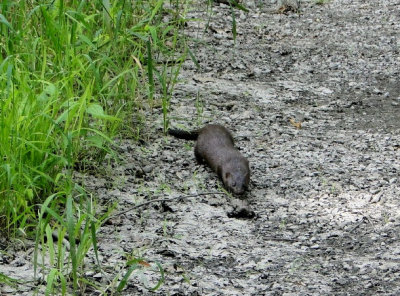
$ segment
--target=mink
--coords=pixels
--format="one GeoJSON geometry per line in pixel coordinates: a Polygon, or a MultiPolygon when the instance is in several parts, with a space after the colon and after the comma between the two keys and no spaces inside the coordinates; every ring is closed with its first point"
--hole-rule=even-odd
{"type": "Polygon", "coordinates": [[[232,136],[228,129],[221,125],[217,124],[209,124],[200,129],[189,132],[177,129],[169,129],[168,133],[178,138],[189,140],[196,140],[194,151],[196,159],[200,163],[206,163],[221,178],[226,189],[234,194],[241,195],[247,190],[250,180],[250,173],[249,162],[234,146],[234,141],[232,136]]]}

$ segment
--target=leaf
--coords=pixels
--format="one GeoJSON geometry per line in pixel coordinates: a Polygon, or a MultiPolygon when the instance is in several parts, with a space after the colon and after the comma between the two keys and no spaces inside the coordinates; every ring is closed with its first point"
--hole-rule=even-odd
{"type": "Polygon", "coordinates": [[[118,286],[116,290],[118,293],[121,292],[126,285],[129,278],[133,271],[139,267],[136,263],[131,266],[130,267],[122,279],[118,286]]]}
{"type": "Polygon", "coordinates": [[[119,118],[115,117],[105,114],[104,110],[102,106],[96,103],[92,103],[86,108],[86,112],[96,118],[110,120],[120,120],[119,118]]]}
{"type": "Polygon", "coordinates": [[[97,118],[104,118],[104,116],[106,116],[104,112],[103,107],[98,104],[94,103],[92,104],[90,104],[86,110],[86,112],[93,116],[97,118]]]}
{"type": "Polygon", "coordinates": [[[148,29],[152,38],[153,42],[152,44],[155,50],[157,48],[158,40],[157,34],[157,30],[156,27],[152,26],[148,26],[148,29]]]}
{"type": "Polygon", "coordinates": [[[160,263],[156,262],[155,263],[159,269],[160,275],[161,276],[160,279],[156,285],[152,288],[150,288],[151,291],[155,291],[164,283],[165,279],[164,271],[160,263]]]}
{"type": "Polygon", "coordinates": [[[298,129],[302,128],[301,127],[301,122],[297,122],[292,118],[290,118],[289,123],[290,121],[291,125],[298,129]]]}
{"type": "Polygon", "coordinates": [[[154,17],[155,16],[162,5],[164,1],[165,0],[159,0],[154,8],[150,17],[149,22],[150,23],[154,17]]]}
{"type": "Polygon", "coordinates": [[[98,135],[93,135],[95,136],[89,136],[87,139],[89,143],[90,141],[91,145],[92,146],[100,148],[103,148],[104,140],[104,138],[98,135]]]}
{"type": "Polygon", "coordinates": [[[151,265],[147,262],[143,260],[139,260],[138,263],[139,264],[145,267],[151,267],[151,265]]]}
{"type": "Polygon", "coordinates": [[[6,25],[7,27],[13,31],[14,31],[13,27],[12,26],[7,20],[2,13],[1,15],[0,13],[0,23],[2,23],[6,25]]]}
{"type": "Polygon", "coordinates": [[[187,49],[190,57],[193,62],[198,70],[199,68],[200,70],[200,65],[197,60],[193,53],[192,52],[189,48],[189,46],[187,49]]]}
{"type": "Polygon", "coordinates": [[[247,12],[249,12],[249,9],[242,5],[238,3],[238,1],[233,0],[229,2],[231,3],[230,4],[237,8],[237,9],[247,12]]]}
{"type": "Polygon", "coordinates": [[[237,29],[236,20],[235,13],[232,6],[231,5],[232,21],[232,29],[233,39],[235,43],[236,41],[237,33],[237,29]]]}
{"type": "Polygon", "coordinates": [[[89,38],[84,35],[81,34],[78,36],[80,40],[88,45],[93,48],[95,48],[95,46],[91,41],[89,38]]]}
{"type": "Polygon", "coordinates": [[[151,43],[149,39],[147,42],[147,62],[149,85],[149,98],[150,102],[152,100],[154,95],[154,91],[155,85],[154,86],[153,68],[153,64],[151,48],[151,43]]]}
{"type": "Polygon", "coordinates": [[[28,187],[25,191],[25,194],[30,200],[33,199],[34,195],[33,190],[29,188],[28,187]]]}
{"type": "Polygon", "coordinates": [[[46,87],[38,97],[38,100],[41,102],[47,102],[50,97],[54,96],[54,95],[56,92],[56,88],[54,84],[49,83],[46,87]]]}
{"type": "Polygon", "coordinates": [[[69,195],[66,199],[66,210],[67,230],[69,239],[70,247],[70,255],[72,266],[72,273],[73,287],[75,291],[78,289],[78,276],[77,272],[78,266],[76,250],[75,235],[74,231],[75,221],[73,213],[73,197],[69,195]]]}
{"type": "Polygon", "coordinates": [[[54,282],[56,277],[57,271],[56,269],[52,268],[48,276],[47,277],[47,284],[46,288],[45,293],[46,296],[48,295],[52,295],[53,287],[53,282],[54,282]]]}

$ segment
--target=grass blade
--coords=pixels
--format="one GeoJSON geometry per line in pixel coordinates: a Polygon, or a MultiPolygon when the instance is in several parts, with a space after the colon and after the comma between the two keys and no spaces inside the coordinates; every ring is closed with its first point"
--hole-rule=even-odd
{"type": "Polygon", "coordinates": [[[152,102],[154,94],[155,85],[154,85],[153,66],[152,51],[150,37],[147,41],[147,68],[148,72],[149,88],[149,101],[152,102]]]}
{"type": "Polygon", "coordinates": [[[73,288],[76,292],[78,287],[77,262],[76,246],[75,239],[75,235],[74,231],[75,227],[75,220],[73,214],[73,199],[71,195],[67,196],[66,205],[67,230],[69,238],[70,248],[70,254],[72,266],[72,270],[73,288]]]}

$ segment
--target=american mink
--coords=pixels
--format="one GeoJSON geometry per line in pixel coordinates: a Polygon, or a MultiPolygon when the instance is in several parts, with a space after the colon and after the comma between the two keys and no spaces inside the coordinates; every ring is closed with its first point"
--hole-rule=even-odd
{"type": "Polygon", "coordinates": [[[243,194],[248,187],[250,179],[249,161],[234,147],[234,141],[232,135],[224,126],[216,124],[209,124],[200,129],[189,132],[181,130],[171,129],[167,130],[169,134],[179,138],[190,140],[197,140],[194,151],[196,159],[200,163],[206,162],[221,178],[227,190],[236,194],[243,194]]]}

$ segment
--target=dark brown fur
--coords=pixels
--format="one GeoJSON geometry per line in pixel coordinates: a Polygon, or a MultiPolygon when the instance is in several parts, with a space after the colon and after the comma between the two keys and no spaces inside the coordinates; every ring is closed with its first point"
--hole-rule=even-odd
{"type": "Polygon", "coordinates": [[[228,130],[221,125],[215,124],[209,124],[198,130],[190,132],[179,130],[168,130],[169,134],[179,138],[190,140],[197,140],[195,147],[195,156],[198,162],[201,163],[205,162],[221,177],[226,188],[235,194],[243,194],[248,187],[250,179],[249,161],[234,147],[234,141],[232,136],[228,130]]]}

